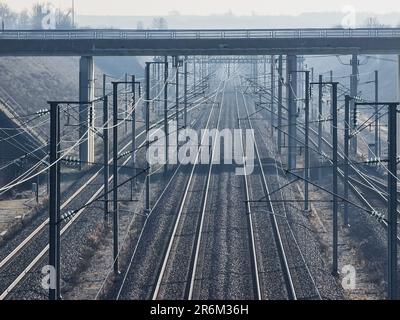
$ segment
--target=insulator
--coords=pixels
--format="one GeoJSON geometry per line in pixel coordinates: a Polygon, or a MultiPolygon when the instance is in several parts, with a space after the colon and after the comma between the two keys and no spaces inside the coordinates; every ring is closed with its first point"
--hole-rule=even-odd
{"type": "Polygon", "coordinates": [[[61,215],[61,219],[67,221],[71,220],[75,215],[77,212],[70,210],[69,211],[61,215]]]}
{"type": "Polygon", "coordinates": [[[374,209],[371,213],[371,215],[377,219],[379,221],[381,221],[383,218],[383,214],[375,210],[374,209]]]}
{"type": "Polygon", "coordinates": [[[47,114],[49,111],[48,109],[41,109],[35,113],[38,114],[40,116],[47,114]]]}

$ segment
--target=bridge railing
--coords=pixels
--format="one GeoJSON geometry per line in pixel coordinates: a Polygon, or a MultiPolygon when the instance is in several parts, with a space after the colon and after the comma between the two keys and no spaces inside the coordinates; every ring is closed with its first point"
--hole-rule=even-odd
{"type": "Polygon", "coordinates": [[[12,30],[0,31],[0,39],[11,39],[48,40],[57,39],[62,40],[85,39],[184,39],[237,39],[235,38],[260,39],[289,38],[364,38],[368,37],[385,38],[396,38],[400,37],[400,28],[387,28],[369,29],[365,28],[355,29],[320,29],[316,28],[314,29],[238,29],[218,30],[214,29],[204,30],[140,30],[118,29],[92,29],[70,30],[12,30]]]}

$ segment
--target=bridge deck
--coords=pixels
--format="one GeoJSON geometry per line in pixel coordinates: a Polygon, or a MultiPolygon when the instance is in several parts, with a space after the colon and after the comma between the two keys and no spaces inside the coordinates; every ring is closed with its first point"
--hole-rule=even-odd
{"type": "Polygon", "coordinates": [[[400,28],[390,28],[368,29],[362,29],[253,29],[205,30],[139,30],[117,29],[48,30],[0,31],[0,55],[17,56],[54,56],[74,56],[87,55],[96,56],[119,55],[223,55],[256,54],[302,54],[306,55],[321,54],[346,54],[357,53],[380,54],[400,54],[400,28]]]}

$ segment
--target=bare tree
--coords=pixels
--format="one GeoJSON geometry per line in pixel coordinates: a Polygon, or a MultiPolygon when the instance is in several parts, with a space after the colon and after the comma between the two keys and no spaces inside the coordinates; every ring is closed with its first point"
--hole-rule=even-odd
{"type": "Polygon", "coordinates": [[[59,29],[72,29],[72,9],[66,12],[63,11],[59,9],[57,9],[56,12],[56,28],[59,29]]]}
{"type": "Polygon", "coordinates": [[[31,24],[33,29],[42,29],[42,21],[45,16],[47,11],[45,3],[38,3],[40,2],[36,3],[32,6],[31,20],[31,24]]]}
{"type": "Polygon", "coordinates": [[[28,10],[24,9],[26,10],[21,11],[18,16],[18,28],[21,29],[30,29],[31,27],[31,18],[29,14],[28,10]]]}
{"type": "Polygon", "coordinates": [[[144,28],[143,20],[142,22],[141,20],[137,22],[137,28],[135,29],[139,30],[143,30],[144,28]]]}
{"type": "Polygon", "coordinates": [[[37,2],[39,3],[34,4],[32,8],[31,19],[31,24],[34,29],[42,29],[43,27],[42,23],[44,19],[53,19],[52,24],[52,28],[63,29],[72,29],[72,9],[65,11],[58,9],[55,10],[52,8],[50,3],[41,3],[37,2]]]}
{"type": "Polygon", "coordinates": [[[0,18],[1,22],[5,29],[6,28],[11,29],[16,27],[16,23],[15,25],[17,15],[11,10],[7,4],[1,3],[0,4],[0,18]]]}
{"type": "Polygon", "coordinates": [[[365,21],[364,26],[368,28],[382,28],[387,27],[384,24],[380,23],[378,18],[376,17],[368,17],[365,21]]]}
{"type": "Polygon", "coordinates": [[[168,29],[168,25],[167,20],[163,17],[154,17],[152,23],[152,28],[155,29],[168,29]]]}

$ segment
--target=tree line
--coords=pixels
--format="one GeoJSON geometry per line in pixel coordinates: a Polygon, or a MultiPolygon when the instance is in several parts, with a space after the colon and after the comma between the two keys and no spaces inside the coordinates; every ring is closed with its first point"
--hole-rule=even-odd
{"type": "Polygon", "coordinates": [[[37,2],[39,3],[34,4],[31,9],[25,9],[18,13],[13,11],[7,4],[0,3],[0,20],[2,29],[43,29],[43,21],[48,22],[46,19],[52,19],[51,24],[57,29],[72,29],[73,27],[72,15],[73,15],[72,9],[62,10],[58,8],[56,9],[52,8],[49,4],[37,2]]]}

